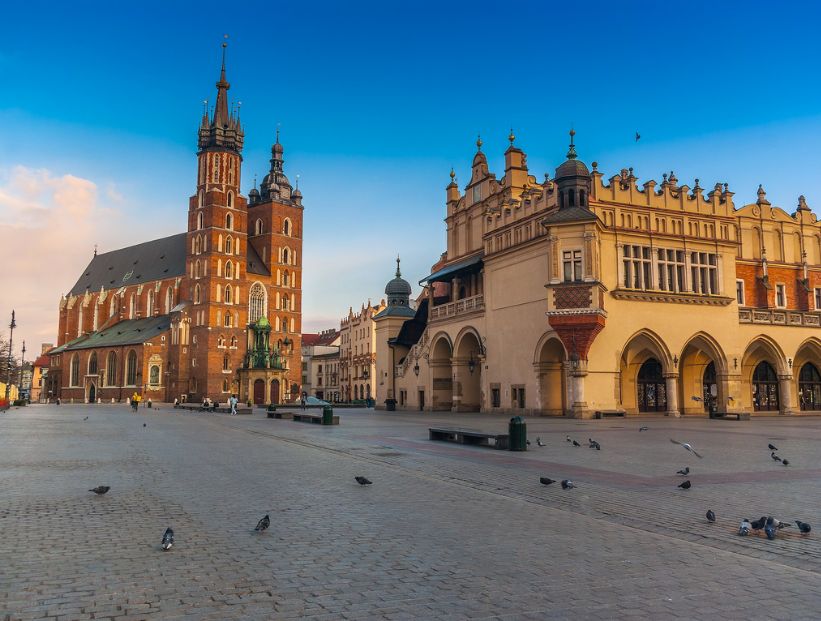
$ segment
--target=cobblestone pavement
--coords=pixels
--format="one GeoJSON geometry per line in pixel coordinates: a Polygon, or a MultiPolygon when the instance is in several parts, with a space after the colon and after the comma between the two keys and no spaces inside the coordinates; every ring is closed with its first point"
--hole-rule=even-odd
{"type": "Polygon", "coordinates": [[[143,619],[657,619],[717,616],[727,619],[821,619],[821,418],[759,419],[747,422],[662,418],[590,421],[528,418],[529,452],[517,453],[428,441],[427,426],[442,425],[506,432],[507,417],[337,410],[342,425],[327,427],[249,416],[180,413],[165,406],[133,415],[126,406],[59,406],[15,408],[0,417],[0,620],[143,619]],[[739,519],[763,515],[818,524],[809,537],[785,528],[775,541],[735,535],[739,519]],[[538,484],[541,475],[575,480],[576,490],[538,484]],[[175,528],[176,544],[170,552],[160,551],[160,538],[167,525],[175,528]],[[692,490],[678,490],[677,469],[690,465],[692,490]],[[770,441],[792,462],[786,468],[770,459],[770,441]],[[272,517],[271,529],[260,536],[252,528],[266,512],[272,517]],[[698,459],[668,439],[690,442],[705,458],[698,459]],[[102,483],[113,488],[100,498],[86,490],[102,483]],[[352,478],[362,473],[375,483],[361,488],[352,478]],[[601,452],[586,448],[589,436],[601,443],[601,452]],[[718,521],[709,525],[703,516],[711,507],[718,521]],[[567,434],[584,444],[579,449],[565,441],[567,434]],[[537,448],[537,435],[548,445],[537,448]]]}

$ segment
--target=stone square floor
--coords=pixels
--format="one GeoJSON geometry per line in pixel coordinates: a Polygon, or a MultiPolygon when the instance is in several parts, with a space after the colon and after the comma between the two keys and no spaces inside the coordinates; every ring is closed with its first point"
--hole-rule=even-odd
{"type": "Polygon", "coordinates": [[[135,414],[125,405],[36,405],[0,413],[0,620],[163,619],[505,619],[821,619],[821,418],[765,418],[748,421],[651,418],[598,420],[527,419],[530,450],[522,453],[428,441],[428,426],[456,426],[505,434],[508,416],[339,410],[341,425],[329,427],[266,418],[259,409],[253,416],[184,413],[161,404],[135,414]],[[785,528],[773,542],[762,536],[737,537],[739,520],[764,516],[811,522],[816,529],[807,537],[785,528]],[[539,476],[574,480],[576,489],[540,485],[539,476]],[[168,553],[159,549],[161,535],[171,525],[177,541],[168,553]],[[692,489],[680,490],[677,469],[690,466],[692,489]],[[257,520],[267,513],[273,522],[266,534],[252,532],[257,520]],[[786,467],[770,459],[769,442],[792,463],[786,467]],[[690,442],[704,457],[700,460],[669,439],[690,442]],[[112,488],[99,498],[87,490],[102,483],[112,488]],[[360,488],[353,476],[366,475],[375,484],[360,488]],[[588,437],[601,443],[601,452],[587,448],[588,437]],[[717,512],[716,524],[705,521],[707,508],[717,512]],[[583,444],[578,449],[565,440],[568,435],[583,444]]]}

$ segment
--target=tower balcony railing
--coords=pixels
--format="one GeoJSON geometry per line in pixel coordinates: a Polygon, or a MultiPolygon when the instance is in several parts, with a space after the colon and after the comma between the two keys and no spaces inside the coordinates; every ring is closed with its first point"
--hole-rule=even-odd
{"type": "Polygon", "coordinates": [[[484,294],[477,295],[465,298],[452,302],[432,307],[430,313],[430,321],[440,320],[463,314],[484,311],[484,294]]]}

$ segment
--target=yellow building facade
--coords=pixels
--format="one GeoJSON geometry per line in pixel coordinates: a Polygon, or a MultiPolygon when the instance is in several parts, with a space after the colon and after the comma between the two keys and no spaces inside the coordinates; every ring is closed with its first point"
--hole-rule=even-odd
{"type": "Polygon", "coordinates": [[[669,415],[821,413],[821,225],[801,196],[793,213],[771,205],[760,186],[754,203],[737,206],[727,183],[703,189],[697,178],[691,186],[678,180],[673,172],[640,184],[631,168],[605,179],[594,161],[590,168],[577,157],[572,131],[570,150],[552,179],[537,180],[528,170],[526,156],[511,133],[502,179],[490,172],[479,140],[468,183],[461,191],[452,172],[446,191],[447,254],[423,281],[428,295],[412,320],[377,320],[377,375],[391,380],[386,394],[400,409],[489,411],[588,418],[596,415],[657,413],[669,415]]]}

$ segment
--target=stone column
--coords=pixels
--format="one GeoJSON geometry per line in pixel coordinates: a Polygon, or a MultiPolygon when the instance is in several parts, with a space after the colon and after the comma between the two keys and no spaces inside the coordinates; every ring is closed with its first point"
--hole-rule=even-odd
{"type": "Polygon", "coordinates": [[[674,417],[680,417],[680,414],[678,406],[678,375],[670,373],[665,375],[666,385],[667,408],[666,415],[674,417]]]}
{"type": "Polygon", "coordinates": [[[793,389],[792,375],[779,375],[779,415],[793,415],[793,404],[792,387],[793,389]]]}

